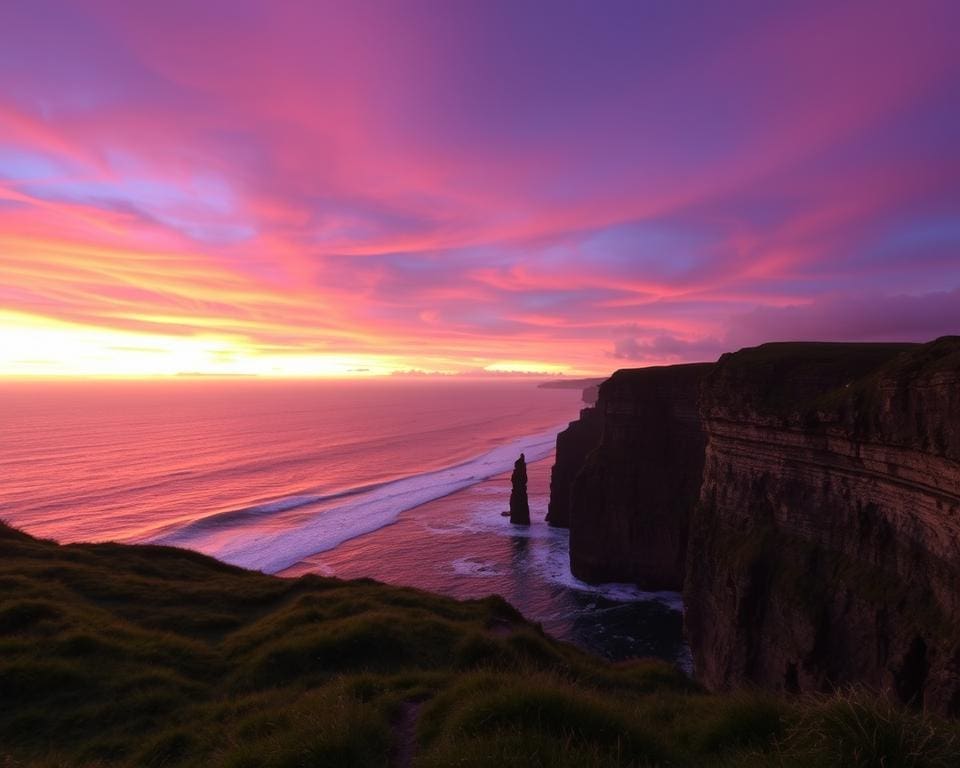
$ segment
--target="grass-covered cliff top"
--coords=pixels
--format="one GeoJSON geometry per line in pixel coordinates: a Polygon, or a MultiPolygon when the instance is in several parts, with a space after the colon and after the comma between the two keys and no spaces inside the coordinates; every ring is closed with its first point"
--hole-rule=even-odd
{"type": "Polygon", "coordinates": [[[723,355],[705,382],[702,392],[702,404],[705,414],[752,412],[761,415],[787,415],[812,409],[826,393],[844,388],[918,345],[874,343],[776,342],[744,349],[723,355]]]}
{"type": "Polygon", "coordinates": [[[652,366],[641,368],[619,369],[600,385],[599,395],[601,400],[609,401],[625,397],[630,398],[649,399],[654,392],[659,391],[667,397],[686,388],[691,388],[694,398],[700,381],[713,368],[714,363],[690,363],[662,366],[652,366]]]}
{"type": "Polygon", "coordinates": [[[855,439],[902,445],[960,461],[960,432],[956,428],[960,398],[960,336],[945,336],[925,344],[835,343],[770,343],[724,355],[706,378],[701,389],[701,413],[707,418],[741,419],[800,425],[807,429],[840,426],[855,439]]]}
{"type": "Polygon", "coordinates": [[[578,766],[960,766],[958,726],[903,712],[865,694],[801,700],[779,699],[759,694],[707,695],[661,662],[610,665],[545,636],[500,599],[464,602],[365,581],[346,582],[310,576],[291,581],[245,571],[181,550],[106,544],[59,546],[0,525],[0,766],[235,766],[578,766]]]}

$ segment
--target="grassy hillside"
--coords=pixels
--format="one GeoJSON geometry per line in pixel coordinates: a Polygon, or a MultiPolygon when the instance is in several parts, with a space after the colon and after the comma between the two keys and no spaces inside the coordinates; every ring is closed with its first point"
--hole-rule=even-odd
{"type": "Polygon", "coordinates": [[[235,768],[330,766],[798,766],[960,766],[958,726],[903,712],[863,693],[792,701],[758,694],[706,695],[661,662],[610,665],[548,638],[501,599],[463,602],[367,581],[345,582],[311,576],[289,581],[233,568],[199,555],[175,549],[113,545],[56,546],[0,525],[0,766],[228,766],[235,768]]]}

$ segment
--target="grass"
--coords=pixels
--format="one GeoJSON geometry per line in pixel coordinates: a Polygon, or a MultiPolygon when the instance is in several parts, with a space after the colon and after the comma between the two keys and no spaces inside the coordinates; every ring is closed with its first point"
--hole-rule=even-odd
{"type": "Polygon", "coordinates": [[[500,598],[463,602],[364,580],[348,582],[311,576],[291,581],[240,570],[180,549],[110,545],[57,546],[0,525],[0,767],[9,768],[144,766],[192,766],[241,768],[323,766],[387,766],[396,764],[400,712],[412,702],[419,704],[412,766],[724,766],[881,766],[885,768],[960,765],[957,724],[910,713],[862,691],[815,699],[786,699],[750,692],[727,696],[706,694],[662,661],[610,664],[547,637],[500,598]]]}
{"type": "MultiPolygon", "coordinates": [[[[954,374],[960,367],[960,336],[945,336],[925,344],[880,343],[776,342],[743,349],[723,356],[711,375],[711,385],[705,389],[707,408],[742,408],[748,402],[750,409],[764,417],[802,423],[809,430],[842,422],[862,440],[882,430],[882,386],[898,383],[902,390],[919,379],[943,373],[954,374]]],[[[905,425],[901,425],[900,434],[887,434],[884,439],[895,444],[920,439],[905,425]]],[[[957,446],[932,445],[934,452],[948,453],[957,446]]]]}
{"type": "Polygon", "coordinates": [[[823,406],[825,387],[837,401],[846,397],[847,388],[897,358],[921,347],[922,345],[883,343],[778,342],[773,342],[723,355],[710,376],[711,385],[705,389],[707,406],[741,407],[747,402],[752,410],[767,416],[795,417],[812,412],[823,406]]]}

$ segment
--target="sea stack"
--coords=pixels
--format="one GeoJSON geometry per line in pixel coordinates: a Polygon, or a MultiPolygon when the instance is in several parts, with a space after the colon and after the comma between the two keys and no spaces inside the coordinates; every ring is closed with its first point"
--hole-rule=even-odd
{"type": "Polygon", "coordinates": [[[525,457],[523,452],[514,464],[514,468],[511,478],[512,487],[509,506],[510,510],[510,523],[524,525],[530,525],[530,517],[527,493],[527,477],[525,457]]]}

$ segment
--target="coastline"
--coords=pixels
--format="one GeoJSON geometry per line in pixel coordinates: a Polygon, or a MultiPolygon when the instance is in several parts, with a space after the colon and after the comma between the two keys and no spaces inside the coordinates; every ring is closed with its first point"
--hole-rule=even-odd
{"type": "Polygon", "coordinates": [[[691,669],[689,651],[682,637],[682,600],[678,592],[645,592],[630,584],[588,585],[570,573],[567,531],[545,524],[553,453],[528,465],[531,527],[513,526],[499,513],[507,507],[510,473],[506,471],[453,493],[402,512],[392,524],[347,541],[332,550],[316,553],[277,574],[288,578],[310,573],[347,579],[367,577],[398,586],[412,586],[459,599],[480,599],[496,593],[515,605],[528,619],[540,623],[549,635],[617,661],[638,656],[654,656],[668,660],[689,673],[691,669]]]}
{"type": "Polygon", "coordinates": [[[563,427],[553,427],[548,430],[515,438],[452,466],[370,484],[326,497],[295,496],[270,500],[250,508],[220,512],[190,522],[163,535],[151,537],[145,543],[185,547],[214,557],[227,563],[268,573],[278,573],[295,566],[307,557],[331,550],[350,541],[394,524],[404,512],[451,495],[496,476],[511,466],[516,455],[525,451],[536,461],[553,454],[557,434],[563,427]],[[271,528],[254,537],[241,538],[237,535],[249,524],[261,526],[267,520],[271,528]]]}

